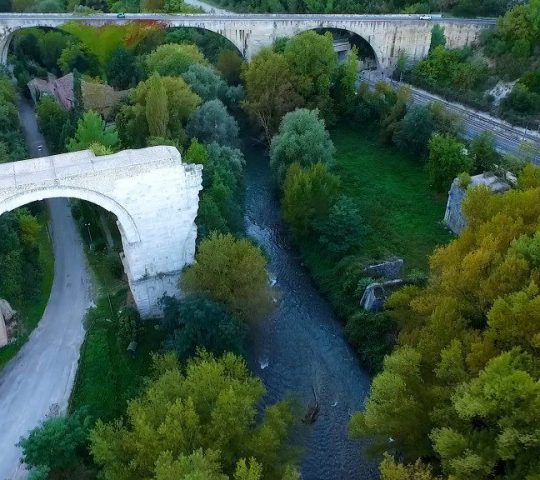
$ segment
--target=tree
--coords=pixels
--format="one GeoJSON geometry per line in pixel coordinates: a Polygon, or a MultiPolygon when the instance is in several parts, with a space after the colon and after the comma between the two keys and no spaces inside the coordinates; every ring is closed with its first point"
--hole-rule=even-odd
{"type": "Polygon", "coordinates": [[[52,31],[41,31],[38,40],[40,61],[47,70],[51,72],[58,72],[58,59],[64,49],[68,44],[69,40],[69,36],[60,31],[50,30],[52,31]]]}
{"type": "Polygon", "coordinates": [[[235,239],[232,235],[214,233],[201,242],[196,254],[196,263],[186,269],[181,280],[181,287],[189,292],[204,294],[217,301],[224,303],[232,313],[245,320],[252,320],[259,317],[268,310],[271,303],[271,297],[266,270],[266,260],[259,248],[255,246],[246,239],[235,239]]]}
{"type": "Polygon", "coordinates": [[[140,74],[135,55],[130,52],[124,47],[119,47],[113,51],[106,65],[105,70],[108,84],[118,89],[126,89],[135,86],[138,82],[140,74]]]}
{"type": "Polygon", "coordinates": [[[320,220],[315,224],[315,229],[319,235],[319,244],[331,255],[339,257],[350,253],[360,247],[367,233],[367,229],[365,225],[358,209],[352,199],[346,196],[342,195],[331,208],[327,217],[320,220]]]}
{"type": "Polygon", "coordinates": [[[393,135],[393,142],[400,148],[411,151],[417,155],[422,155],[427,149],[429,140],[434,130],[434,121],[430,106],[423,106],[413,105],[408,110],[396,129],[393,135]]]}
{"type": "Polygon", "coordinates": [[[265,139],[269,145],[272,137],[278,129],[283,116],[287,113],[302,105],[303,99],[297,92],[294,85],[291,70],[284,56],[276,53],[271,49],[263,49],[245,67],[242,74],[246,87],[246,98],[242,106],[263,131],[265,139]]]}
{"type": "Polygon", "coordinates": [[[502,159],[495,147],[494,135],[488,131],[484,131],[472,140],[470,148],[470,153],[473,160],[475,169],[482,172],[489,171],[493,171],[497,165],[500,165],[502,159]]]}
{"type": "Polygon", "coordinates": [[[196,45],[188,44],[165,44],[159,46],[151,53],[147,56],[146,61],[149,71],[158,73],[163,76],[179,76],[186,72],[192,64],[207,64],[206,60],[196,45]]]}
{"type": "Polygon", "coordinates": [[[166,137],[169,120],[168,101],[164,85],[158,75],[153,75],[147,82],[148,88],[145,100],[146,100],[145,111],[149,134],[156,137],[166,137]]]}
{"type": "Polygon", "coordinates": [[[189,68],[182,76],[186,82],[196,94],[200,96],[203,101],[207,101],[217,99],[223,100],[226,96],[228,88],[225,82],[219,74],[212,68],[206,65],[198,64],[192,64],[189,68]]]}
{"type": "Polygon", "coordinates": [[[225,49],[220,52],[216,63],[216,67],[221,73],[228,83],[235,85],[240,83],[240,77],[243,61],[242,57],[235,51],[230,49],[225,49]]]}
{"type": "Polygon", "coordinates": [[[280,125],[278,134],[273,137],[270,149],[270,164],[275,178],[280,185],[283,181],[289,167],[294,161],[303,167],[318,163],[331,164],[335,150],[334,146],[323,120],[319,118],[317,110],[298,109],[285,115],[280,125]]]}
{"type": "Polygon", "coordinates": [[[82,73],[90,75],[99,75],[99,62],[96,56],[89,52],[87,48],[82,43],[71,43],[63,49],[58,61],[58,65],[63,74],[67,74],[75,70],[77,70],[82,73]]]}
{"type": "Polygon", "coordinates": [[[380,466],[381,480],[437,480],[437,478],[433,476],[431,467],[428,465],[424,465],[419,459],[412,465],[405,465],[397,463],[387,454],[385,454],[384,459],[380,466]]]}
{"type": "Polygon", "coordinates": [[[20,441],[19,445],[23,450],[22,460],[31,467],[47,467],[52,475],[66,474],[80,463],[81,457],[84,453],[90,428],[90,420],[83,411],[79,411],[67,416],[53,418],[46,420],[39,426],[32,430],[28,436],[20,441]]]}
{"type": "Polygon", "coordinates": [[[283,215],[293,234],[298,239],[305,238],[312,233],[317,224],[327,218],[333,205],[337,202],[339,187],[339,178],[329,173],[326,166],[321,163],[312,164],[304,170],[298,163],[293,163],[289,168],[283,186],[282,208],[283,215]]]}
{"type": "Polygon", "coordinates": [[[207,351],[217,355],[221,355],[226,352],[231,352],[239,355],[244,353],[244,347],[247,330],[245,323],[230,315],[222,305],[202,296],[192,296],[184,298],[180,301],[173,297],[164,297],[163,302],[163,318],[162,323],[168,335],[164,343],[165,349],[174,351],[179,359],[183,361],[194,355],[199,348],[203,348],[207,351]]]}
{"type": "Polygon", "coordinates": [[[423,286],[405,286],[385,301],[388,312],[401,328],[397,342],[399,347],[386,357],[383,372],[374,379],[365,411],[355,416],[350,428],[355,434],[368,435],[379,450],[391,448],[406,460],[414,462],[419,457],[429,459],[436,469],[457,480],[498,478],[511,480],[534,477],[540,469],[539,446],[534,433],[538,428],[539,389],[538,374],[540,363],[538,353],[540,292],[536,279],[540,271],[540,240],[537,233],[540,214],[540,169],[529,164],[520,175],[516,188],[503,194],[496,194],[484,187],[470,188],[461,207],[469,226],[447,246],[437,249],[431,257],[429,281],[423,286]],[[393,439],[392,448],[388,443],[389,436],[393,439]]]}
{"type": "Polygon", "coordinates": [[[533,440],[540,425],[540,384],[536,375],[532,374],[534,363],[531,357],[516,350],[506,352],[490,360],[486,367],[476,378],[458,387],[452,401],[453,410],[461,422],[456,422],[455,426],[435,429],[431,436],[436,451],[441,457],[443,470],[457,480],[463,480],[471,478],[491,478],[497,475],[501,462],[511,464],[511,472],[507,472],[506,478],[533,478],[540,470],[538,459],[539,446],[537,440],[533,440]]]}
{"type": "Polygon", "coordinates": [[[64,152],[66,138],[62,137],[63,126],[68,121],[69,113],[57,104],[56,100],[49,96],[42,96],[39,100],[36,106],[36,111],[39,127],[45,138],[49,149],[52,154],[64,152]]]}
{"type": "Polygon", "coordinates": [[[321,35],[313,31],[307,31],[293,37],[287,43],[284,54],[293,76],[293,83],[295,87],[305,100],[306,107],[312,109],[316,108],[320,110],[323,117],[329,119],[332,114],[332,103],[330,93],[330,88],[337,69],[337,59],[334,50],[332,33],[321,35]]]}
{"type": "Polygon", "coordinates": [[[265,480],[279,480],[292,468],[291,449],[285,442],[289,433],[292,417],[288,404],[283,402],[266,407],[261,415],[259,405],[266,392],[262,382],[250,373],[242,359],[230,353],[218,359],[204,352],[199,357],[188,360],[187,365],[182,369],[168,357],[157,359],[155,378],[149,383],[140,397],[130,402],[124,422],[109,424],[98,422],[91,434],[91,449],[95,462],[102,467],[105,480],[134,480],[142,478],[161,480],[188,478],[225,480],[237,473],[243,475],[245,459],[253,458],[249,465],[261,464],[265,480]]]}
{"type": "Polygon", "coordinates": [[[93,144],[98,144],[113,149],[117,147],[119,142],[118,134],[114,128],[108,128],[102,118],[96,113],[92,111],[87,111],[78,122],[76,131],[74,137],[68,140],[67,145],[67,149],[72,152],[89,148],[93,144]]]}
{"type": "Polygon", "coordinates": [[[338,107],[341,114],[349,114],[355,103],[359,68],[358,63],[358,50],[356,46],[353,46],[353,48],[347,52],[345,61],[339,65],[337,73],[336,92],[334,96],[337,100],[338,107]]]}
{"type": "MultiPolygon", "coordinates": [[[[200,97],[193,92],[181,77],[164,77],[154,74],[151,78],[138,84],[126,104],[122,105],[118,114],[116,120],[123,146],[127,148],[135,148],[145,146],[150,132],[147,114],[147,104],[151,88],[159,91],[163,88],[165,92],[168,116],[166,135],[169,139],[182,143],[186,140],[184,129],[185,122],[193,111],[200,104],[200,97]]],[[[157,98],[154,91],[154,96],[150,95],[150,99],[154,99],[159,103],[165,103],[165,100],[157,98]]],[[[153,113],[153,109],[149,107],[149,114],[153,113]]],[[[161,111],[157,108],[156,112],[161,111]]]]}
{"type": "Polygon", "coordinates": [[[468,155],[464,145],[453,137],[449,135],[442,135],[436,134],[429,140],[429,156],[427,168],[431,184],[436,191],[441,192],[447,190],[455,177],[462,172],[469,172],[472,168],[472,162],[468,155]]]}
{"type": "Polygon", "coordinates": [[[440,46],[445,47],[446,43],[445,29],[439,25],[434,25],[431,31],[431,36],[430,51],[440,46]]]}
{"type": "Polygon", "coordinates": [[[215,142],[221,145],[235,146],[238,142],[238,125],[235,119],[228,113],[226,108],[220,100],[216,99],[206,102],[193,112],[187,124],[187,132],[189,136],[194,137],[206,143],[210,143],[215,142]]]}

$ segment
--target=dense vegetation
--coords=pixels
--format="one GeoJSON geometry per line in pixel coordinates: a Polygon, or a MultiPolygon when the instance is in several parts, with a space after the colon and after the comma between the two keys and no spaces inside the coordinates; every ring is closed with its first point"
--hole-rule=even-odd
{"type": "MultiPolygon", "coordinates": [[[[470,227],[447,246],[434,251],[427,274],[426,255],[448,238],[438,223],[445,194],[456,175],[465,186],[469,174],[487,170],[520,172],[523,166],[498,154],[488,133],[467,144],[461,137],[461,121],[438,104],[412,106],[409,90],[378,83],[373,90],[364,84],[357,88],[356,50],[338,66],[330,36],[307,32],[263,50],[246,66],[231,49],[203,35],[164,30],[153,24],[131,31],[107,32],[111,45],[92,46],[86,27],[69,27],[71,37],[60,50],[60,63],[47,65],[23,35],[15,46],[16,64],[29,57],[41,69],[77,70],[74,76],[75,103],[68,113],[44,98],[38,104],[39,123],[55,152],[89,147],[97,154],[161,144],[177,146],[186,161],[204,165],[198,224],[200,230],[195,263],[184,271],[181,287],[189,294],[181,299],[163,298],[164,319],[143,327],[135,310],[126,302],[117,253],[119,242],[105,233],[112,219],[80,202],[73,212],[80,225],[88,226],[89,257],[102,281],[102,297],[88,318],[88,329],[70,415],[45,422],[21,442],[34,479],[66,478],[155,479],[189,478],[250,480],[298,478],[296,449],[288,443],[293,420],[291,406],[283,401],[260,411],[258,407],[265,394],[261,381],[249,373],[242,357],[251,323],[264,317],[273,302],[263,252],[243,235],[243,157],[240,138],[241,110],[250,118],[256,137],[268,146],[270,167],[290,237],[314,277],[346,324],[346,333],[375,378],[365,412],[354,415],[350,431],[356,436],[370,436],[375,452],[387,452],[380,469],[384,479],[535,479],[538,472],[538,329],[536,324],[538,268],[539,171],[529,165],[520,175],[517,188],[498,197],[481,188],[471,191],[464,206],[470,227]],[[366,265],[401,254],[408,263],[404,278],[408,285],[395,292],[380,312],[364,312],[358,300],[367,285],[380,279],[365,274],[366,265]],[[111,115],[111,126],[95,112],[85,111],[80,92],[80,75],[130,90],[111,115]],[[102,379],[108,362],[115,367],[115,374],[102,379]],[[349,128],[330,129],[346,119],[349,128]],[[102,278],[113,273],[114,287],[102,278]],[[349,142],[361,152],[351,154],[349,142]]],[[[418,81],[435,82],[465,91],[483,88],[487,66],[470,53],[445,51],[442,33],[435,31],[431,56],[410,73],[418,81]]],[[[525,11],[535,12],[535,1],[525,11]]]]}
{"type": "Polygon", "coordinates": [[[502,14],[516,2],[512,0],[381,0],[376,1],[370,0],[341,0],[337,1],[323,0],[212,0],[212,3],[227,9],[240,12],[268,12],[275,13],[279,12],[302,13],[376,13],[380,14],[401,12],[406,13],[434,13],[445,12],[453,15],[466,17],[483,16],[497,16],[502,14]]]}
{"type": "Polygon", "coordinates": [[[406,67],[396,75],[405,74],[405,78],[415,84],[441,94],[451,99],[456,99],[479,108],[491,110],[509,121],[535,129],[540,125],[540,4],[534,0],[528,3],[515,6],[499,19],[496,28],[485,31],[479,45],[471,49],[445,49],[444,30],[438,27],[434,28],[432,46],[429,56],[410,69],[406,67]],[[499,81],[510,82],[511,92],[501,100],[489,92],[499,81]]]}
{"type": "MultiPolygon", "coordinates": [[[[426,287],[406,287],[394,294],[388,305],[401,330],[396,350],[384,360],[384,371],[375,378],[365,412],[354,417],[350,428],[355,435],[369,435],[374,441],[374,448],[396,452],[408,463],[422,458],[447,478],[462,480],[473,478],[532,479],[539,474],[538,443],[534,440],[538,426],[538,353],[537,349],[538,327],[536,304],[538,300],[537,275],[538,221],[537,198],[540,193],[539,169],[528,165],[519,178],[518,188],[503,195],[492,194],[485,188],[473,189],[463,205],[470,226],[446,247],[436,250],[431,259],[430,279],[426,287]]],[[[423,478],[436,478],[426,474],[423,478]]]]}
{"type": "MultiPolygon", "coordinates": [[[[47,231],[47,210],[35,203],[25,208],[21,208],[0,216],[0,269],[1,273],[0,298],[6,299],[19,314],[15,336],[16,342],[0,349],[0,367],[15,355],[37,323],[44,310],[51,288],[53,268],[52,249],[47,231]]],[[[18,95],[7,74],[1,70],[0,75],[0,163],[20,160],[26,157],[26,150],[20,124],[17,107],[18,95]]]]}

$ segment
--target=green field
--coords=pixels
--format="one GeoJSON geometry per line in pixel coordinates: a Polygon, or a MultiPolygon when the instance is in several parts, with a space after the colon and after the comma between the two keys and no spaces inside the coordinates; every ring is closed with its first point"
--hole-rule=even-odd
{"type": "Polygon", "coordinates": [[[316,242],[307,242],[299,246],[301,255],[319,288],[329,298],[339,316],[346,318],[357,311],[361,293],[358,287],[359,280],[364,276],[362,272],[366,264],[396,256],[404,258],[406,271],[417,270],[427,272],[429,256],[436,246],[447,243],[451,237],[441,222],[444,215],[446,199],[435,195],[430,190],[426,173],[420,162],[397,149],[381,145],[376,130],[359,132],[348,127],[340,126],[330,132],[336,148],[336,165],[333,170],[341,178],[341,191],[355,200],[365,224],[369,228],[369,232],[358,252],[337,262],[326,254],[316,242]]]}
{"type": "Polygon", "coordinates": [[[18,313],[23,323],[25,334],[20,337],[16,342],[0,349],[0,370],[9,360],[13,358],[26,342],[42,317],[48,302],[51,291],[54,274],[54,255],[47,227],[48,223],[48,212],[46,211],[39,216],[39,221],[42,227],[40,232],[39,241],[39,259],[42,271],[41,286],[38,298],[32,298],[32,301],[25,303],[18,308],[18,313]]]}
{"type": "Polygon", "coordinates": [[[396,255],[404,258],[407,268],[427,269],[428,257],[436,246],[447,243],[451,237],[442,224],[446,203],[446,196],[435,196],[430,189],[427,176],[422,165],[417,159],[391,147],[382,146],[379,142],[377,132],[371,131],[358,132],[341,126],[331,133],[337,152],[336,158],[337,162],[336,172],[341,178],[343,193],[355,199],[362,215],[370,229],[370,233],[365,244],[365,259],[384,259],[389,256],[396,255]]]}
{"type": "Polygon", "coordinates": [[[98,298],[95,308],[88,313],[85,322],[86,333],[80,356],[76,380],[70,401],[70,412],[85,406],[89,415],[96,419],[110,420],[118,417],[125,412],[127,401],[138,394],[151,365],[151,352],[158,350],[162,340],[162,332],[155,328],[156,323],[148,321],[144,321],[139,337],[137,352],[135,356],[127,352],[126,347],[118,338],[118,311],[125,305],[128,291],[127,283],[112,276],[107,256],[103,253],[98,253],[87,250],[87,258],[94,274],[98,298]]]}

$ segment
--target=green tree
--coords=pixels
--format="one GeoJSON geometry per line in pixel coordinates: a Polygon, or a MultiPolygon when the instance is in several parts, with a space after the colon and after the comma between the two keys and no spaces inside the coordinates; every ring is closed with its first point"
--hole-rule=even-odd
{"type": "Polygon", "coordinates": [[[87,48],[82,43],[71,43],[64,48],[58,60],[58,66],[63,74],[67,74],[75,70],[77,70],[82,73],[90,75],[99,75],[99,62],[96,56],[89,52],[87,48]]]}
{"type": "Polygon", "coordinates": [[[106,65],[105,70],[108,84],[119,89],[126,89],[135,86],[138,82],[140,74],[136,58],[137,57],[124,47],[119,47],[113,51],[106,65]]]}
{"type": "Polygon", "coordinates": [[[459,387],[451,401],[456,415],[461,421],[451,426],[435,429],[431,436],[436,451],[441,457],[443,470],[457,480],[463,480],[471,478],[493,478],[499,470],[502,462],[509,465],[505,479],[532,478],[540,472],[538,457],[540,442],[535,438],[540,424],[540,383],[537,376],[533,373],[534,363],[528,355],[524,355],[516,349],[491,359],[485,369],[475,378],[459,387]]]}
{"type": "Polygon", "coordinates": [[[393,142],[400,148],[410,151],[415,154],[420,156],[426,152],[430,138],[434,130],[434,122],[433,115],[429,106],[423,106],[413,105],[408,109],[406,114],[400,122],[393,134],[393,142]]]}
{"type": "Polygon", "coordinates": [[[346,196],[342,195],[331,208],[327,217],[320,220],[315,224],[315,229],[319,235],[318,241],[325,251],[331,255],[339,257],[350,253],[360,247],[367,233],[367,229],[357,207],[352,199],[346,196]]]}
{"type": "Polygon", "coordinates": [[[356,84],[358,80],[358,73],[359,69],[358,60],[358,50],[356,46],[353,46],[353,48],[347,52],[345,61],[338,66],[336,85],[336,92],[333,97],[336,99],[339,110],[341,114],[350,114],[353,107],[356,102],[356,95],[357,91],[356,84]]]}
{"type": "Polygon", "coordinates": [[[282,208],[284,218],[288,224],[294,236],[298,239],[304,238],[312,233],[316,225],[321,221],[327,218],[332,207],[337,202],[339,187],[339,178],[329,173],[326,166],[319,162],[304,169],[297,163],[293,163],[289,168],[283,186],[282,208]]]}
{"type": "Polygon", "coordinates": [[[245,67],[242,74],[246,87],[246,98],[242,106],[263,132],[265,140],[269,145],[272,137],[278,129],[283,116],[287,113],[302,105],[303,99],[297,92],[295,88],[291,70],[284,56],[276,53],[271,49],[263,49],[245,67]]]}
{"type": "Polygon", "coordinates": [[[472,140],[470,148],[470,154],[473,160],[475,169],[482,172],[489,171],[493,171],[497,165],[500,165],[502,159],[496,149],[495,144],[494,137],[492,133],[488,131],[484,131],[472,140]]]}
{"type": "Polygon", "coordinates": [[[445,29],[439,25],[434,25],[431,31],[431,36],[430,51],[440,46],[445,47],[446,43],[445,29]]]}
{"type": "Polygon", "coordinates": [[[243,360],[229,352],[219,359],[207,354],[189,360],[183,369],[170,359],[162,358],[156,365],[156,375],[140,397],[130,402],[124,422],[109,424],[98,422],[91,434],[91,449],[95,462],[102,467],[105,480],[133,480],[143,478],[169,480],[180,478],[221,479],[231,478],[237,471],[243,475],[243,460],[252,458],[261,465],[264,473],[262,479],[279,480],[292,466],[290,446],[286,444],[292,418],[288,404],[283,402],[266,407],[261,415],[259,406],[265,392],[262,382],[250,373],[243,360]]]}
{"type": "Polygon", "coordinates": [[[145,100],[146,100],[145,111],[149,134],[156,137],[166,137],[169,120],[168,101],[166,91],[159,75],[153,75],[147,82],[148,88],[145,100]]]}
{"type": "Polygon", "coordinates": [[[232,313],[245,320],[252,320],[259,317],[268,310],[271,304],[271,293],[269,288],[266,270],[266,260],[259,248],[255,246],[246,239],[236,239],[230,234],[220,234],[214,233],[201,242],[196,254],[196,263],[186,269],[181,280],[181,287],[190,292],[204,294],[217,301],[223,302],[232,313]]]}
{"type": "Polygon", "coordinates": [[[334,51],[332,33],[321,35],[313,31],[306,31],[290,39],[287,43],[284,54],[293,76],[293,84],[305,101],[306,107],[312,109],[316,108],[320,110],[324,118],[331,119],[333,109],[330,91],[333,79],[337,71],[337,58],[334,51]]]}
{"type": "Polygon", "coordinates": [[[198,348],[203,348],[207,351],[217,355],[221,355],[226,352],[231,352],[239,355],[244,353],[247,329],[245,324],[228,313],[222,305],[202,296],[191,296],[181,300],[171,297],[164,297],[163,302],[163,318],[162,323],[167,333],[167,338],[164,343],[165,349],[174,351],[180,360],[185,360],[195,354],[198,348]]]}
{"type": "Polygon", "coordinates": [[[212,68],[206,65],[200,64],[192,64],[189,68],[182,76],[186,82],[196,94],[200,96],[202,100],[207,101],[217,99],[223,100],[226,96],[228,88],[222,77],[212,68]]]}
{"type": "Polygon", "coordinates": [[[54,73],[58,73],[58,59],[64,49],[68,44],[69,40],[69,36],[59,31],[52,30],[50,31],[41,32],[38,41],[40,61],[47,70],[54,73]]]}
{"type": "MultiPolygon", "coordinates": [[[[150,130],[147,119],[147,106],[150,88],[160,90],[164,88],[168,115],[168,122],[166,130],[168,139],[182,144],[186,139],[184,128],[186,121],[190,115],[200,103],[200,97],[193,92],[181,77],[162,77],[156,74],[149,79],[139,83],[135,90],[133,90],[127,102],[121,106],[116,118],[116,123],[122,143],[125,148],[139,148],[146,145],[150,130]]],[[[156,98],[154,93],[154,99],[159,102],[165,102],[156,98]]]]}
{"type": "Polygon", "coordinates": [[[87,111],[78,122],[76,131],[74,137],[68,140],[67,145],[67,149],[71,152],[87,149],[93,144],[98,144],[113,149],[118,146],[119,140],[117,131],[113,128],[107,127],[103,119],[96,113],[92,111],[87,111]]]}
{"type": "Polygon", "coordinates": [[[58,104],[55,99],[49,96],[42,96],[39,100],[36,106],[36,111],[39,127],[45,138],[49,149],[52,154],[64,152],[66,139],[62,135],[63,131],[63,127],[68,121],[69,113],[58,104]]]}
{"type": "Polygon", "coordinates": [[[190,44],[165,44],[160,46],[154,51],[147,56],[146,61],[149,71],[158,73],[163,76],[177,76],[181,75],[187,71],[192,64],[207,64],[206,60],[197,46],[190,44]]]}
{"type": "Polygon", "coordinates": [[[270,164],[275,178],[279,185],[283,182],[289,166],[293,163],[298,163],[303,167],[318,163],[330,165],[333,161],[335,149],[329,134],[325,127],[324,120],[320,119],[317,110],[298,109],[285,115],[280,125],[279,132],[273,137],[270,149],[270,164]]]}
{"type": "Polygon", "coordinates": [[[470,172],[472,168],[472,162],[464,145],[453,137],[449,135],[442,135],[436,134],[429,140],[429,156],[427,168],[431,184],[436,191],[441,192],[447,190],[455,177],[462,172],[470,172]]]}
{"type": "Polygon", "coordinates": [[[189,136],[194,137],[206,143],[210,143],[214,142],[222,145],[235,146],[238,142],[238,134],[239,130],[237,122],[228,112],[224,104],[219,99],[215,99],[206,102],[193,112],[187,124],[186,130],[189,136]]]}
{"type": "Polygon", "coordinates": [[[90,420],[83,411],[79,411],[67,416],[52,418],[47,420],[30,432],[28,436],[20,441],[19,445],[23,450],[22,460],[31,467],[48,467],[51,475],[59,475],[68,473],[80,463],[85,450],[90,427],[90,420]]]}
{"type": "Polygon", "coordinates": [[[236,51],[229,49],[223,49],[219,55],[216,64],[216,68],[218,69],[229,84],[236,84],[240,83],[240,76],[243,63],[244,63],[242,58],[236,51]]]}

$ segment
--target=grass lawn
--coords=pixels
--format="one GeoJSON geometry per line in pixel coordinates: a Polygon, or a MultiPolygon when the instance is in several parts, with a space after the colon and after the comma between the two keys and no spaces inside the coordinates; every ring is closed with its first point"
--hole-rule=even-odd
{"type": "Polygon", "coordinates": [[[128,400],[134,397],[139,393],[145,378],[150,373],[151,361],[151,352],[159,350],[162,340],[162,333],[155,328],[156,323],[148,321],[143,322],[139,336],[137,352],[134,357],[126,351],[126,346],[118,338],[118,312],[125,304],[128,290],[127,283],[113,276],[106,254],[87,251],[87,258],[95,276],[98,292],[96,307],[89,312],[85,321],[86,335],[81,351],[76,379],[69,406],[71,412],[84,406],[94,419],[112,420],[124,414],[128,400]]]}
{"type": "Polygon", "coordinates": [[[446,198],[434,195],[430,190],[426,173],[422,165],[413,158],[397,149],[380,145],[377,130],[354,130],[346,126],[338,126],[331,133],[336,149],[336,165],[333,170],[341,178],[341,191],[356,202],[369,232],[360,249],[353,255],[337,261],[329,256],[316,241],[308,241],[299,246],[302,258],[320,289],[329,299],[340,317],[346,319],[359,310],[359,301],[362,294],[357,283],[364,277],[363,270],[368,263],[398,256],[404,259],[407,273],[414,269],[428,272],[428,258],[436,246],[445,244],[452,238],[442,224],[445,208],[446,198]]]}
{"type": "Polygon", "coordinates": [[[451,237],[447,230],[442,224],[446,203],[446,197],[434,195],[430,189],[424,168],[416,159],[394,148],[383,146],[379,143],[376,131],[358,131],[342,126],[332,131],[332,136],[337,152],[337,166],[335,171],[341,178],[343,192],[355,200],[365,221],[370,228],[370,233],[365,243],[364,252],[367,260],[384,259],[393,255],[404,257],[407,268],[427,269],[429,256],[436,246],[447,243],[451,237]]]}
{"type": "Polygon", "coordinates": [[[23,321],[25,333],[14,343],[0,349],[0,370],[10,360],[11,360],[27,341],[31,333],[37,325],[42,317],[50,295],[54,274],[54,256],[52,246],[47,229],[48,221],[48,212],[45,208],[44,213],[39,215],[38,220],[42,227],[40,232],[39,241],[39,260],[42,270],[41,286],[39,296],[31,301],[22,305],[18,308],[20,317],[23,321]]]}

